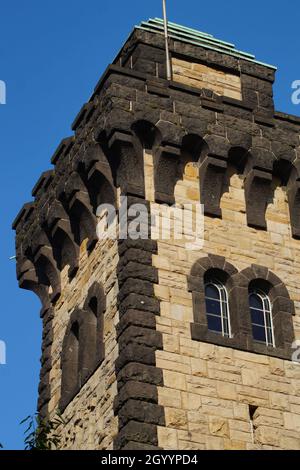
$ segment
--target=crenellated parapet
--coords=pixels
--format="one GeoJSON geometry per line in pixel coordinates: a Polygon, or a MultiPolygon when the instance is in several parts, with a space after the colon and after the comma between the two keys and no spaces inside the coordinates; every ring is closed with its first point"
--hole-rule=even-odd
{"type": "Polygon", "coordinates": [[[233,168],[244,180],[247,219],[248,225],[266,230],[265,211],[274,191],[274,179],[287,190],[293,236],[298,238],[300,233],[299,218],[300,207],[299,184],[299,137],[300,123],[297,118],[276,113],[271,117],[258,120],[245,99],[241,101],[220,97],[215,94],[204,98],[204,90],[189,89],[181,84],[154,77],[122,67],[113,64],[106,72],[91,99],[95,105],[93,113],[82,110],[74,125],[75,135],[62,141],[52,159],[55,168],[43,174],[33,190],[34,201],[22,209],[14,224],[17,234],[17,251],[22,253],[21,266],[25,257],[33,264],[39,283],[49,290],[49,301],[53,303],[59,295],[60,271],[68,264],[70,277],[77,271],[79,247],[84,239],[88,238],[88,250],[96,244],[96,209],[101,202],[116,204],[116,192],[119,187],[121,193],[145,197],[143,150],[151,150],[154,158],[154,184],[156,201],[171,204],[175,203],[174,192],[176,184],[183,176],[184,165],[192,161],[199,169],[200,199],[208,216],[221,217],[220,199],[228,186],[228,169],[233,168]]]}
{"type": "MultiPolygon", "coordinates": [[[[154,175],[155,197],[158,202],[173,204],[175,183],[181,179],[185,163],[192,162],[198,166],[201,196],[199,201],[204,204],[206,215],[221,217],[220,200],[228,184],[228,168],[233,166],[236,172],[244,178],[244,185],[248,225],[266,229],[265,211],[274,191],[273,180],[287,189],[293,237],[299,237],[299,134],[300,124],[297,119],[276,113],[268,122],[258,123],[252,113],[252,120],[230,115],[222,97],[212,96],[204,102],[201,97],[202,92],[191,94],[181,84],[169,83],[161,78],[151,77],[152,88],[149,88],[149,75],[113,65],[107,72],[94,98],[98,104],[93,114],[83,117],[77,124],[75,136],[63,140],[52,158],[55,169],[42,174],[33,191],[34,201],[22,209],[14,224],[17,234],[17,246],[35,267],[37,277],[42,284],[51,288],[50,302],[59,296],[59,273],[66,265],[70,266],[69,275],[73,275],[78,267],[78,250],[83,240],[87,237],[89,250],[96,244],[96,209],[101,202],[116,203],[116,189],[121,188],[121,193],[144,197],[145,186],[144,182],[143,149],[151,149],[154,156],[154,175]],[[144,90],[143,108],[139,92],[141,86],[144,90]],[[126,111],[126,121],[119,115],[126,111]],[[166,111],[166,99],[171,104],[166,111]]],[[[232,100],[231,111],[247,109],[247,103],[232,100]]]]}

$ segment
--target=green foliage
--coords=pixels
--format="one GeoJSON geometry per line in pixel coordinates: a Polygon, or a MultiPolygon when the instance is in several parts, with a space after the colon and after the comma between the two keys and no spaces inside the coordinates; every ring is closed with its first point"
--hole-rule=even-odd
{"type": "Polygon", "coordinates": [[[64,425],[65,423],[60,414],[58,412],[55,418],[51,419],[43,419],[37,414],[33,416],[28,416],[19,424],[26,424],[28,425],[24,433],[25,437],[24,442],[25,446],[25,450],[55,450],[59,449],[60,443],[60,436],[55,432],[60,425],[64,425]]]}

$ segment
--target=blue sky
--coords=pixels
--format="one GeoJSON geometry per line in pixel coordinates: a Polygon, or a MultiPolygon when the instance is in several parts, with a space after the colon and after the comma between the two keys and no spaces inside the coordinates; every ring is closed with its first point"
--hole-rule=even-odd
{"type": "MultiPolygon", "coordinates": [[[[15,277],[15,262],[8,259],[14,254],[14,234],[11,229],[11,224],[23,203],[31,200],[31,190],[42,171],[51,168],[50,159],[61,139],[71,134],[70,125],[82,105],[89,97],[96,83],[108,64],[112,61],[135,24],[150,17],[161,16],[161,0],[142,1],[132,0],[113,0],[109,2],[96,0],[25,0],[0,1],[0,80],[5,80],[7,87],[7,105],[0,105],[0,151],[2,180],[0,187],[0,210],[2,235],[0,280],[1,292],[0,339],[5,341],[7,346],[7,365],[0,367],[0,441],[6,449],[23,449],[23,430],[19,423],[24,417],[35,412],[37,397],[41,335],[41,323],[39,317],[40,302],[32,293],[18,289],[15,277]]],[[[246,5],[237,0],[204,2],[197,0],[168,0],[169,20],[211,33],[220,38],[235,43],[239,49],[254,53],[259,60],[278,66],[277,81],[274,89],[276,106],[278,110],[300,115],[300,107],[291,104],[291,83],[300,78],[299,61],[300,54],[298,37],[300,10],[300,3],[293,0],[285,3],[268,0],[254,0],[246,5]]]]}

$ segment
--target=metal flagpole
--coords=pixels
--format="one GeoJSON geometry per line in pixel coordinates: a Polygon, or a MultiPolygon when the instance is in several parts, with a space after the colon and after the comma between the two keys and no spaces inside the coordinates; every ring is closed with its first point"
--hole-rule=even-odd
{"type": "Polygon", "coordinates": [[[164,27],[165,40],[166,54],[166,58],[167,76],[167,80],[172,80],[172,70],[170,56],[169,50],[168,31],[167,11],[166,8],[166,0],[163,0],[163,7],[164,27]]]}

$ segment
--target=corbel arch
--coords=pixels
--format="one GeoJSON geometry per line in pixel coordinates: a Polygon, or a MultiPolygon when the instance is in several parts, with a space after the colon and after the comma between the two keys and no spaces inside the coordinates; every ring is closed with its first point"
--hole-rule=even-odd
{"type": "Polygon", "coordinates": [[[252,157],[250,152],[247,147],[239,146],[234,146],[229,149],[226,163],[227,165],[224,172],[223,185],[221,191],[220,203],[221,211],[224,203],[227,197],[234,198],[234,206],[235,210],[246,214],[246,208],[245,193],[244,189],[246,176],[250,170],[252,163],[252,157]],[[230,195],[232,185],[235,189],[239,188],[242,193],[243,197],[236,200],[234,195],[230,195]]]}
{"type": "Polygon", "coordinates": [[[162,143],[158,148],[155,154],[154,174],[155,196],[156,201],[171,204],[175,204],[175,188],[178,181],[183,180],[186,166],[189,163],[194,163],[197,167],[197,174],[199,170],[200,161],[204,158],[208,151],[208,147],[206,142],[201,136],[194,134],[176,134],[177,130],[173,132],[169,131],[169,137],[170,141],[165,141],[164,135],[162,135],[162,143]]]}
{"type": "Polygon", "coordinates": [[[107,178],[106,176],[96,164],[90,172],[88,182],[87,184],[94,213],[97,213],[97,209],[100,204],[109,204],[116,207],[117,203],[117,199],[116,190],[114,186],[111,178],[107,178]]]}
{"type": "Polygon", "coordinates": [[[69,216],[73,234],[74,234],[74,239],[78,246],[80,246],[84,239],[88,239],[88,250],[91,250],[97,242],[96,229],[96,218],[93,211],[87,189],[83,181],[77,172],[73,172],[68,178],[62,198],[65,202],[65,207],[69,216]]]}
{"type": "Polygon", "coordinates": [[[295,239],[300,239],[300,161],[295,161],[291,170],[289,179],[287,183],[287,193],[290,215],[290,219],[292,235],[295,239]]]}
{"type": "Polygon", "coordinates": [[[69,217],[60,201],[56,200],[50,207],[47,218],[47,229],[52,246],[55,260],[60,271],[66,266],[69,265],[69,277],[72,277],[77,272],[79,265],[79,247],[75,242],[70,223],[69,217]]]}
{"type": "Polygon", "coordinates": [[[42,311],[47,310],[50,306],[49,290],[46,285],[40,284],[36,271],[34,264],[27,257],[17,261],[17,277],[20,288],[34,292],[39,298],[41,302],[42,307],[42,311]]]}
{"type": "Polygon", "coordinates": [[[210,146],[208,155],[204,158],[200,167],[200,177],[201,203],[204,204],[204,210],[205,214],[214,217],[221,217],[222,213],[221,208],[221,200],[224,194],[229,191],[231,177],[236,174],[244,178],[245,172],[247,174],[251,159],[249,151],[247,147],[236,146],[231,147],[226,139],[222,138],[222,142],[209,139],[210,146]]]}
{"type": "Polygon", "coordinates": [[[144,150],[154,150],[158,147],[161,142],[162,138],[162,134],[161,133],[156,125],[149,121],[144,119],[136,120],[132,125],[131,129],[134,134],[139,140],[144,150]]]}
{"type": "Polygon", "coordinates": [[[112,172],[114,184],[115,188],[120,188],[122,194],[135,196],[145,198],[144,172],[143,149],[139,139],[133,135],[132,131],[126,132],[119,130],[115,130],[107,140],[106,146],[110,165],[112,172]]]}
{"type": "Polygon", "coordinates": [[[266,217],[271,215],[269,211],[275,210],[277,219],[279,211],[280,216],[286,218],[287,222],[293,225],[292,220],[292,213],[295,208],[295,199],[293,202],[291,196],[291,192],[287,189],[292,187],[292,176],[295,172],[295,168],[290,160],[285,158],[279,158],[273,163],[272,179],[269,198],[266,210],[266,217]],[[282,204],[283,200],[287,202],[285,211],[282,204]],[[277,205],[279,196],[281,199],[279,208],[277,205]]]}
{"type": "Polygon", "coordinates": [[[57,264],[54,258],[51,244],[44,230],[40,227],[34,235],[31,246],[27,251],[26,255],[30,256],[35,267],[39,283],[48,286],[50,298],[53,303],[57,300],[61,292],[61,284],[60,273],[58,269],[57,264]]]}

